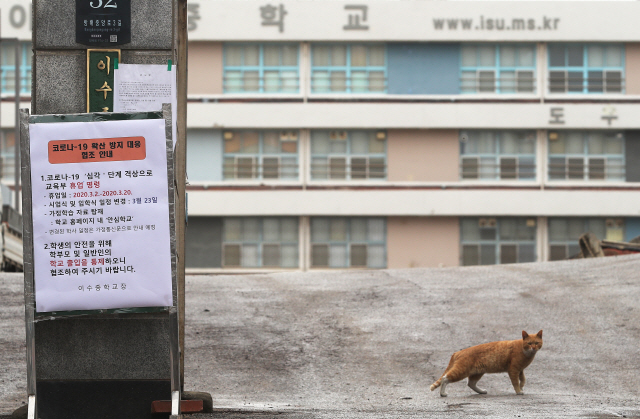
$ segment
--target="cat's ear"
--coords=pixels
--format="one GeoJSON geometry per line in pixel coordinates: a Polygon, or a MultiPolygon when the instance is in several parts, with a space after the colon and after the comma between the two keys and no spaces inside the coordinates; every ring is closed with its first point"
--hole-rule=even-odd
{"type": "Polygon", "coordinates": [[[537,334],[538,337],[541,338],[542,338],[543,330],[540,330],[537,334]]]}
{"type": "Polygon", "coordinates": [[[523,330],[522,332],[522,336],[524,340],[525,339],[529,336],[527,332],[523,330]]]}

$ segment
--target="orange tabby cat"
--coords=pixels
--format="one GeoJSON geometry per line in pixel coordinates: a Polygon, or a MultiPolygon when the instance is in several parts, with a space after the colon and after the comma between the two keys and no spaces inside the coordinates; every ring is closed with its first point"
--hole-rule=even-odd
{"type": "Polygon", "coordinates": [[[516,394],[520,395],[524,394],[522,390],[526,382],[523,371],[533,360],[536,353],[542,346],[542,329],[537,334],[531,335],[522,330],[522,339],[510,341],[502,341],[487,343],[471,347],[454,353],[443,375],[430,387],[431,391],[441,386],[440,394],[443,398],[447,396],[445,389],[448,383],[456,382],[468,377],[468,386],[478,393],[486,395],[487,391],[477,387],[477,383],[485,373],[498,373],[507,372],[510,378],[516,394]]]}

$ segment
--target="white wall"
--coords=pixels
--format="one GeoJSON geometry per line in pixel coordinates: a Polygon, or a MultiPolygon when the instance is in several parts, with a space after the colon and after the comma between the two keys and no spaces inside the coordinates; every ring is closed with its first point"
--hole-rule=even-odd
{"type": "Polygon", "coordinates": [[[541,189],[486,190],[443,188],[421,189],[336,190],[249,190],[245,191],[231,190],[199,191],[189,190],[189,216],[204,216],[208,215],[223,216],[370,216],[584,216],[635,217],[640,216],[640,190],[634,188],[601,190],[541,189]]]}
{"type": "Polygon", "coordinates": [[[559,103],[549,104],[527,103],[480,103],[192,103],[188,103],[188,127],[193,128],[348,128],[391,129],[395,128],[416,129],[466,129],[499,128],[532,129],[640,129],[640,105],[624,103],[559,103]]]}
{"type": "Polygon", "coordinates": [[[360,40],[413,41],[640,41],[640,33],[637,29],[637,17],[640,13],[640,3],[615,1],[510,1],[433,1],[419,0],[385,1],[374,0],[350,1],[318,0],[311,1],[285,0],[276,2],[225,0],[189,0],[190,40],[304,40],[311,41],[324,40],[347,41],[360,40]],[[276,10],[272,22],[282,21],[282,25],[263,24],[261,8],[269,4],[284,7],[283,19],[280,19],[280,10],[276,10]],[[449,21],[471,19],[469,27],[463,30],[461,21],[457,21],[457,29],[448,29],[449,21]],[[444,19],[442,29],[437,29],[434,20],[444,19]],[[356,20],[360,29],[345,29],[356,26],[356,20]],[[366,6],[366,10],[357,6],[366,6]],[[518,27],[521,22],[525,27],[518,27]]]}

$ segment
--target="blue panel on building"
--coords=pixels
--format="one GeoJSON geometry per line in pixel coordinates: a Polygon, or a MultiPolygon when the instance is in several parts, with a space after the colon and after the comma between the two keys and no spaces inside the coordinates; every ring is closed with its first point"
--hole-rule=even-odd
{"type": "Polygon", "coordinates": [[[187,173],[189,181],[201,182],[216,181],[222,180],[222,149],[223,151],[222,132],[219,130],[193,129],[187,131],[187,173]]]}
{"type": "Polygon", "coordinates": [[[388,43],[387,48],[388,65],[387,70],[389,94],[460,94],[459,70],[460,66],[460,45],[453,43],[388,43]]]}
{"type": "Polygon", "coordinates": [[[636,237],[640,236],[640,218],[625,218],[625,241],[628,242],[636,237]]]}

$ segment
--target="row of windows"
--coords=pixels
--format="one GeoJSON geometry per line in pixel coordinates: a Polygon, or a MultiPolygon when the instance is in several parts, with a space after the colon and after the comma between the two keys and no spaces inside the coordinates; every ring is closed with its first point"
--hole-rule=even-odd
{"type": "MultiPolygon", "coordinates": [[[[485,265],[534,262],[537,258],[536,219],[532,218],[465,218],[461,220],[461,265],[485,265]]],[[[548,261],[568,259],[579,255],[580,251],[578,240],[583,233],[591,232],[601,239],[615,241],[624,241],[624,220],[619,218],[549,218],[548,223],[549,246],[548,251],[548,261]]]]}
{"type": "MultiPolygon", "coordinates": [[[[373,179],[386,179],[386,133],[382,131],[355,131],[323,130],[311,132],[311,179],[340,179],[344,180],[373,179]]],[[[299,131],[227,131],[223,133],[224,147],[223,179],[298,179],[298,149],[299,131]]]]}
{"type": "MultiPolygon", "coordinates": [[[[11,42],[3,42],[0,46],[0,88],[2,93],[15,94],[16,84],[15,86],[16,77],[15,70],[16,58],[15,43],[11,42]]],[[[31,42],[20,42],[19,46],[20,68],[20,93],[28,95],[31,93],[31,79],[32,63],[31,42]]]]}
{"type": "MultiPolygon", "coordinates": [[[[387,44],[311,44],[311,93],[388,93],[388,69],[387,44]]],[[[624,93],[625,49],[623,44],[550,44],[547,51],[548,89],[549,93],[624,93]]],[[[460,93],[535,93],[537,89],[536,82],[536,44],[463,44],[460,49],[459,66],[460,78],[459,87],[460,93]]],[[[244,44],[226,43],[223,50],[224,81],[223,88],[225,93],[249,92],[254,93],[299,93],[300,65],[298,44],[244,44]]]]}
{"type": "MultiPolygon", "coordinates": [[[[549,93],[623,93],[625,89],[625,49],[623,44],[556,44],[550,43],[547,50],[548,88],[549,93]]],[[[298,44],[271,44],[265,43],[253,44],[225,43],[223,51],[223,90],[227,93],[300,93],[300,53],[298,44]]],[[[388,69],[387,44],[312,44],[310,80],[312,93],[388,93],[388,69]]],[[[536,44],[463,44],[460,49],[459,66],[459,92],[463,93],[536,93],[536,44]]],[[[10,43],[3,43],[0,49],[0,81],[2,93],[15,93],[15,46],[10,43]]],[[[20,54],[21,59],[20,78],[22,94],[30,94],[31,86],[32,55],[30,42],[20,42],[20,54]]]]}
{"type": "MultiPolygon", "coordinates": [[[[383,180],[387,178],[387,136],[385,131],[359,130],[312,130],[310,134],[310,176],[312,180],[383,180]]],[[[548,133],[547,148],[547,173],[549,181],[562,180],[586,180],[625,181],[625,140],[623,132],[597,131],[553,131],[548,133]]],[[[511,180],[534,181],[537,174],[536,131],[506,131],[464,130],[460,133],[460,180],[511,180]]],[[[245,179],[270,179],[297,180],[299,176],[299,144],[300,131],[224,131],[223,180],[245,179]]]]}
{"type": "MultiPolygon", "coordinates": [[[[620,132],[592,131],[554,131],[548,133],[548,180],[592,180],[625,181],[625,143],[624,134],[620,132]]],[[[461,179],[506,180],[512,179],[525,180],[534,180],[536,176],[536,131],[461,131],[461,160],[461,179]]]]}
{"type": "MultiPolygon", "coordinates": [[[[295,268],[299,266],[298,225],[298,218],[225,218],[223,224],[222,266],[227,268],[240,267],[250,268],[263,267],[272,267],[295,268]]],[[[311,266],[315,268],[345,268],[349,267],[378,268],[386,268],[386,224],[383,218],[320,218],[311,219],[311,266]]]]}
{"type": "MultiPolygon", "coordinates": [[[[222,219],[222,256],[220,265],[224,268],[296,268],[300,266],[299,219],[295,217],[232,217],[222,219]]],[[[311,217],[310,222],[310,235],[309,256],[311,268],[387,268],[387,223],[385,217],[311,217]]],[[[484,265],[533,262],[537,260],[537,218],[512,217],[494,218],[460,218],[460,265],[484,265]]],[[[578,239],[583,233],[591,232],[601,239],[623,242],[625,235],[625,221],[620,218],[548,218],[548,261],[561,260],[574,257],[580,253],[578,239]]]]}

